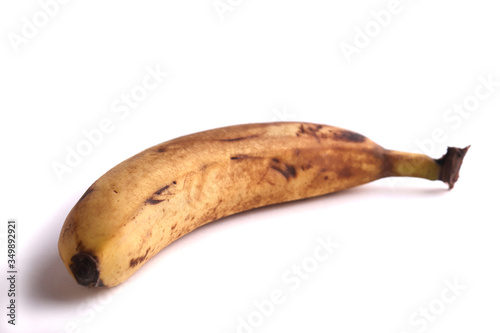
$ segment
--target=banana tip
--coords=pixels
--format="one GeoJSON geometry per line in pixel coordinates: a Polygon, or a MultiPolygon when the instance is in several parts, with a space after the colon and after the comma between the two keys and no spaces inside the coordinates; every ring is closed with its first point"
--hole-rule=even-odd
{"type": "Polygon", "coordinates": [[[448,147],[447,153],[440,158],[435,161],[441,166],[440,180],[448,184],[450,191],[454,186],[459,177],[459,171],[462,164],[464,158],[467,152],[470,147],[470,145],[464,148],[448,147]]]}
{"type": "Polygon", "coordinates": [[[72,263],[69,266],[74,277],[78,284],[89,287],[100,286],[103,284],[99,279],[99,273],[98,264],[97,260],[94,255],[87,253],[76,253],[71,259],[72,263]]]}

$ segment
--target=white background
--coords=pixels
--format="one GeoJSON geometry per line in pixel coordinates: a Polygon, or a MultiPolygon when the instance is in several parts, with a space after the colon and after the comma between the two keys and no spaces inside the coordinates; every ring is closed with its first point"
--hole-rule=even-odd
{"type": "Polygon", "coordinates": [[[0,212],[1,229],[0,322],[1,332],[107,332],[111,331],[176,332],[491,332],[499,330],[500,295],[498,190],[498,111],[500,104],[500,57],[498,5],[490,0],[462,1],[303,1],[221,0],[217,10],[212,1],[51,1],[4,1],[0,6],[1,173],[0,212]],[[339,126],[362,133],[387,148],[426,153],[438,158],[449,146],[471,146],[455,189],[448,191],[443,183],[408,179],[382,180],[334,195],[247,212],[205,226],[169,246],[121,286],[108,290],[85,289],[74,282],[58,257],[57,242],[62,223],[75,202],[96,178],[124,159],[152,145],[192,132],[233,124],[280,120],[309,121],[339,126]],[[17,326],[7,325],[6,220],[18,219],[17,326]],[[92,132],[107,118],[112,128],[58,179],[53,164],[64,164],[69,150],[85,145],[85,131],[92,132]],[[122,96],[138,91],[150,68],[169,74],[133,108],[123,109],[122,96]],[[333,240],[341,245],[322,262],[313,261],[318,239],[333,240]],[[300,278],[290,270],[304,265],[309,274],[300,278]],[[270,305],[271,293],[282,293],[279,304],[270,305]]]}

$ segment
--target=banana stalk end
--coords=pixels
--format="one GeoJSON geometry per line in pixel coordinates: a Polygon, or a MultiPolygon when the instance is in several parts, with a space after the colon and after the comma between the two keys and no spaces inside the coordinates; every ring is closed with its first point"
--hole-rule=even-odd
{"type": "Polygon", "coordinates": [[[470,145],[464,148],[448,147],[447,153],[440,158],[435,160],[437,164],[441,165],[441,170],[440,174],[439,179],[449,185],[450,191],[454,186],[459,177],[459,171],[462,164],[464,158],[467,152],[470,147],[470,145]]]}

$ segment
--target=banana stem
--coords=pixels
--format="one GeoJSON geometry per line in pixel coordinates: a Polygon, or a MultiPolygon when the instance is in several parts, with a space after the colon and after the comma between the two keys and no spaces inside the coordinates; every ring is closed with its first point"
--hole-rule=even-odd
{"type": "Polygon", "coordinates": [[[423,154],[403,152],[391,150],[386,151],[387,171],[387,176],[414,177],[422,178],[430,180],[440,180],[448,184],[450,189],[452,189],[459,176],[459,171],[464,157],[470,146],[463,148],[448,147],[447,153],[437,160],[423,154]]]}

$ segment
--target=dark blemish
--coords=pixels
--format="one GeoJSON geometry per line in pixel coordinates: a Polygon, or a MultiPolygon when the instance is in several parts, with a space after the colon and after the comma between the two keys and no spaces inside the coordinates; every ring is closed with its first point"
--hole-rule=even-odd
{"type": "Polygon", "coordinates": [[[308,163],[309,164],[303,165],[302,164],[301,169],[304,171],[309,169],[312,168],[312,165],[308,163]]]}
{"type": "Polygon", "coordinates": [[[249,155],[242,154],[238,154],[238,155],[230,157],[231,160],[233,160],[246,159],[250,157],[249,155]]]}
{"type": "Polygon", "coordinates": [[[299,150],[301,149],[295,149],[294,151],[295,155],[299,155],[301,151],[299,150]]]}
{"type": "Polygon", "coordinates": [[[277,158],[272,158],[270,168],[271,168],[281,173],[288,181],[290,177],[296,178],[296,170],[294,166],[284,163],[280,163],[280,160],[277,158]]]}
{"type": "Polygon", "coordinates": [[[245,137],[240,137],[225,139],[221,139],[218,141],[224,142],[228,142],[239,141],[248,139],[255,138],[261,135],[259,134],[253,134],[255,135],[243,136],[245,137]]]}
{"type": "Polygon", "coordinates": [[[174,224],[175,225],[171,226],[171,230],[174,230],[176,228],[177,224],[178,223],[174,224]]]}
{"type": "Polygon", "coordinates": [[[67,224],[66,223],[64,228],[63,235],[64,236],[68,233],[70,234],[75,233],[76,227],[77,229],[77,225],[74,219],[70,219],[67,224]]]}
{"type": "Polygon", "coordinates": [[[366,137],[360,134],[353,132],[345,130],[335,133],[334,134],[334,139],[350,142],[364,142],[366,138],[366,137]]]}
{"type": "Polygon", "coordinates": [[[243,154],[236,154],[238,155],[231,156],[230,159],[232,160],[236,160],[253,159],[261,159],[263,158],[258,156],[254,156],[243,154]]]}
{"type": "Polygon", "coordinates": [[[161,200],[156,200],[152,198],[148,198],[145,202],[146,204],[155,205],[160,203],[164,201],[165,201],[165,199],[161,200]]]}
{"type": "Polygon", "coordinates": [[[177,184],[174,180],[172,183],[161,188],[156,191],[151,197],[146,200],[145,201],[146,204],[155,205],[160,203],[166,200],[167,199],[155,199],[155,197],[164,194],[162,193],[169,189],[171,185],[173,185],[177,184]]]}
{"type": "Polygon", "coordinates": [[[324,180],[328,180],[328,176],[324,176],[324,180]]]}
{"type": "Polygon", "coordinates": [[[77,202],[77,204],[79,203],[87,196],[92,192],[93,192],[94,189],[90,188],[88,188],[84,194],[82,196],[77,202]]]}
{"type": "Polygon", "coordinates": [[[160,195],[163,191],[167,190],[170,186],[171,185],[167,185],[163,187],[154,193],[156,195],[160,195]]]}
{"type": "Polygon", "coordinates": [[[246,138],[244,137],[237,137],[239,138],[224,139],[218,140],[220,141],[227,142],[238,141],[243,140],[246,138]]]}
{"type": "Polygon", "coordinates": [[[115,190],[113,190],[114,193],[119,193],[115,190]]]}
{"type": "Polygon", "coordinates": [[[281,173],[288,181],[290,177],[296,178],[296,171],[294,167],[289,165],[285,164],[285,169],[282,169],[278,166],[276,166],[272,165],[271,168],[281,173]]]}
{"type": "Polygon", "coordinates": [[[165,147],[161,147],[157,149],[158,154],[159,153],[162,153],[166,151],[167,149],[165,147]]]}
{"type": "Polygon", "coordinates": [[[150,249],[149,247],[146,252],[143,256],[137,258],[131,259],[129,265],[131,268],[136,266],[137,265],[141,263],[145,260],[150,249]]]}
{"type": "Polygon", "coordinates": [[[306,129],[302,123],[299,127],[299,131],[295,134],[298,136],[303,135],[301,134],[308,135],[309,135],[313,137],[317,140],[318,143],[320,143],[320,139],[317,134],[317,133],[322,127],[322,125],[316,125],[315,127],[309,126],[308,125],[306,129]]]}
{"type": "Polygon", "coordinates": [[[353,174],[352,169],[348,167],[345,167],[338,172],[338,177],[343,178],[348,178],[352,176],[353,174]]]}
{"type": "Polygon", "coordinates": [[[175,181],[174,180],[172,184],[176,185],[178,183],[175,181]]]}
{"type": "Polygon", "coordinates": [[[286,169],[289,175],[291,175],[294,179],[296,176],[296,172],[295,167],[291,166],[292,165],[287,165],[285,164],[286,169]]]}
{"type": "Polygon", "coordinates": [[[79,252],[85,252],[84,249],[84,245],[83,247],[82,241],[79,241],[77,244],[76,251],[79,252]]]}

